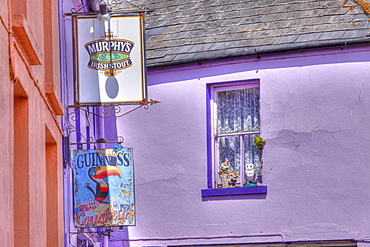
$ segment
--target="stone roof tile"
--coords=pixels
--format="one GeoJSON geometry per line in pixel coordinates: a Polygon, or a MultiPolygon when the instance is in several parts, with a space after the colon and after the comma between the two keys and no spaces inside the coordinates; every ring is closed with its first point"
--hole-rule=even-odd
{"type": "Polygon", "coordinates": [[[247,52],[247,48],[228,48],[230,49],[220,50],[218,51],[214,54],[218,57],[236,56],[239,56],[245,54],[247,52]]]}
{"type": "Polygon", "coordinates": [[[298,37],[298,35],[289,35],[287,36],[281,36],[277,38],[273,44],[277,45],[278,44],[287,44],[292,43],[296,41],[298,37]]]}
{"type": "Polygon", "coordinates": [[[189,52],[189,50],[195,45],[187,45],[185,46],[179,46],[172,49],[171,50],[169,54],[181,54],[189,52]]]}
{"type": "Polygon", "coordinates": [[[181,39],[187,36],[188,32],[176,32],[178,33],[173,33],[168,35],[166,38],[166,40],[170,40],[173,41],[171,40],[181,39]]]}
{"type": "Polygon", "coordinates": [[[362,24],[358,27],[361,28],[363,28],[366,29],[364,28],[369,29],[370,27],[370,22],[369,21],[365,21],[360,23],[362,24]]]}
{"type": "MultiPolygon", "coordinates": [[[[185,25],[181,24],[177,24],[179,25],[168,26],[163,33],[164,34],[168,34],[177,33],[181,31],[183,30],[181,29],[183,29],[185,25]]],[[[147,30],[150,31],[150,30],[151,29],[147,30]]]]}
{"type": "Polygon", "coordinates": [[[192,58],[195,59],[201,58],[201,59],[205,57],[215,57],[216,55],[216,51],[207,51],[209,52],[196,53],[194,57],[192,58]]]}
{"type": "Polygon", "coordinates": [[[166,49],[160,50],[162,49],[157,49],[153,52],[149,53],[146,57],[148,59],[158,58],[162,58],[166,56],[170,51],[170,49],[166,49]]]}
{"type": "Polygon", "coordinates": [[[214,44],[211,43],[207,43],[209,44],[198,44],[193,46],[189,51],[190,52],[197,52],[208,51],[211,46],[214,44]]]}
{"type": "Polygon", "coordinates": [[[353,21],[367,21],[369,18],[370,17],[366,14],[357,14],[353,19],[353,21]]]}
{"type": "Polygon", "coordinates": [[[230,41],[226,42],[222,42],[212,43],[211,48],[210,46],[209,50],[222,50],[227,49],[235,42],[233,41],[230,41]]]}
{"type": "Polygon", "coordinates": [[[185,54],[180,54],[175,56],[174,60],[179,61],[183,60],[188,61],[192,59],[193,59],[196,54],[197,53],[187,53],[185,54]]]}
{"type": "Polygon", "coordinates": [[[341,39],[343,36],[345,32],[346,31],[332,31],[334,32],[329,32],[321,33],[320,38],[319,36],[319,40],[330,40],[341,39]]]}
{"type": "Polygon", "coordinates": [[[319,40],[317,39],[320,37],[321,33],[308,33],[310,34],[305,34],[299,35],[299,36],[296,41],[297,42],[307,42],[319,40]]]}
{"type": "Polygon", "coordinates": [[[348,30],[348,32],[347,30],[343,36],[344,39],[351,38],[363,38],[367,36],[368,30],[348,30]]]}
{"type": "Polygon", "coordinates": [[[351,14],[360,14],[364,13],[363,9],[362,8],[357,6],[358,7],[355,7],[352,11],[351,9],[351,14]]]}

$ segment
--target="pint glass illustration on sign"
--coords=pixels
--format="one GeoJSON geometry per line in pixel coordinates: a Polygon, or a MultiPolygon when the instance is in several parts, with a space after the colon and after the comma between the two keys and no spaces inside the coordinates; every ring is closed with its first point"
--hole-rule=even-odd
{"type": "Polygon", "coordinates": [[[75,85],[75,105],[80,106],[113,105],[128,104],[140,104],[147,99],[145,55],[143,36],[143,16],[135,14],[127,16],[114,16],[108,21],[102,22],[97,20],[96,16],[77,16],[73,17],[74,29],[75,85]]]}
{"type": "Polygon", "coordinates": [[[74,161],[73,165],[74,177],[74,220],[75,226],[80,228],[87,227],[131,226],[135,224],[134,176],[132,148],[120,148],[118,149],[80,150],[74,150],[74,161]]]}

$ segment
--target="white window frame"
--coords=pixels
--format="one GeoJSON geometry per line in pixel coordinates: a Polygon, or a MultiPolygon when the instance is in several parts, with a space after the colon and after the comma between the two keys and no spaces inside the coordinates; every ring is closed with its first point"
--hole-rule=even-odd
{"type": "MultiPolygon", "coordinates": [[[[235,82],[226,83],[214,84],[210,87],[211,92],[210,97],[210,109],[211,119],[212,139],[211,144],[212,142],[212,188],[219,188],[220,181],[219,174],[219,157],[218,138],[226,136],[241,136],[256,134],[260,135],[260,129],[257,131],[242,131],[234,133],[220,134],[217,133],[217,122],[218,124],[217,115],[217,92],[236,90],[242,89],[253,88],[258,88],[260,92],[260,83],[256,80],[251,81],[235,82]]],[[[239,187],[243,187],[245,179],[244,154],[243,138],[240,138],[240,175],[238,179],[237,183],[239,187]]]]}

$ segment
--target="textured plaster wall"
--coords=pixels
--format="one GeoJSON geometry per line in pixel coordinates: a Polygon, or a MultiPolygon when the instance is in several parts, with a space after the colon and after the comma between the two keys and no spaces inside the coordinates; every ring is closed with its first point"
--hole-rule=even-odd
{"type": "MultiPolygon", "coordinates": [[[[12,169],[13,157],[12,147],[13,143],[12,137],[13,133],[9,131],[8,126],[13,126],[13,96],[12,83],[8,76],[0,76],[0,100],[1,100],[0,107],[1,118],[0,133],[1,138],[0,143],[2,150],[0,157],[0,174],[8,174],[5,176],[0,176],[0,196],[2,199],[0,204],[1,208],[0,213],[1,222],[0,233],[0,242],[5,246],[10,246],[13,239],[13,228],[12,219],[13,209],[12,194],[8,192],[11,191],[13,187],[12,177],[13,175],[12,169]]],[[[8,48],[6,44],[8,43],[8,33],[7,29],[8,25],[8,13],[6,12],[6,8],[0,8],[0,16],[3,23],[0,23],[0,43],[3,44],[0,50],[0,75],[9,75],[9,69],[8,48]]],[[[0,3],[3,6],[7,7],[7,2],[2,0],[0,3]]]]}
{"type": "MultiPolygon", "coordinates": [[[[23,148],[21,152],[15,153],[24,159],[21,165],[15,166],[15,172],[19,173],[23,168],[29,172],[23,176],[14,176],[14,182],[19,184],[24,184],[22,188],[14,191],[14,199],[19,206],[19,210],[16,214],[24,214],[24,217],[19,218],[14,222],[16,229],[15,234],[19,239],[15,239],[16,242],[22,239],[22,242],[30,246],[46,246],[46,242],[49,235],[49,229],[53,229],[52,233],[57,235],[53,242],[55,246],[62,246],[63,242],[63,229],[62,210],[61,206],[62,200],[61,175],[61,134],[60,129],[57,125],[39,92],[35,87],[27,69],[18,53],[13,53],[14,65],[18,82],[22,87],[27,97],[26,107],[28,111],[27,123],[20,127],[29,129],[25,133],[29,136],[16,136],[18,144],[23,148]],[[46,129],[48,129],[57,147],[56,154],[52,154],[57,157],[54,164],[46,164],[46,158],[49,154],[45,154],[46,142],[49,141],[46,135],[46,129]],[[46,167],[53,166],[57,174],[55,179],[49,184],[46,183],[46,167]],[[53,198],[57,200],[57,204],[51,204],[46,195],[48,186],[55,188],[53,198]],[[52,210],[55,217],[51,222],[46,212],[52,210]],[[23,237],[28,235],[29,239],[23,237]],[[24,185],[25,180],[29,181],[24,185]],[[18,230],[27,232],[18,232],[18,230]]],[[[13,130],[10,128],[9,132],[13,135],[13,130]]],[[[9,126],[4,126],[4,128],[9,128],[9,126]]]]}
{"type": "MultiPolygon", "coordinates": [[[[152,71],[148,73],[150,98],[163,101],[147,110],[138,110],[118,120],[118,134],[125,138],[124,146],[134,148],[136,187],[137,226],[127,229],[131,245],[219,244],[226,243],[273,242],[346,239],[361,240],[370,237],[370,209],[370,179],[369,159],[370,121],[370,49],[364,48],[302,53],[291,55],[263,57],[259,60],[253,58],[152,71]],[[268,188],[267,196],[226,197],[209,200],[201,197],[201,189],[207,188],[206,83],[246,80],[259,79],[261,95],[261,135],[268,141],[265,147],[263,179],[268,188]]],[[[112,246],[120,246],[124,242],[111,240],[112,246]]],[[[361,246],[367,246],[365,241],[361,246]]]]}

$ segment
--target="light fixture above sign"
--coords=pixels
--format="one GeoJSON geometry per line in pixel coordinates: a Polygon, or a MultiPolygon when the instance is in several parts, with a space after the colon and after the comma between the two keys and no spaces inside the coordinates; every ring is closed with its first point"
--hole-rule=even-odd
{"type": "Polygon", "coordinates": [[[108,11],[107,3],[104,1],[100,1],[99,6],[100,12],[98,16],[98,20],[103,21],[108,21],[110,20],[111,16],[108,11]]]}
{"type": "Polygon", "coordinates": [[[141,104],[147,100],[146,72],[144,42],[144,15],[137,13],[126,15],[109,14],[106,2],[100,1],[100,12],[98,16],[85,14],[73,16],[74,39],[75,79],[75,106],[82,106],[116,105],[131,104],[141,104]]]}

